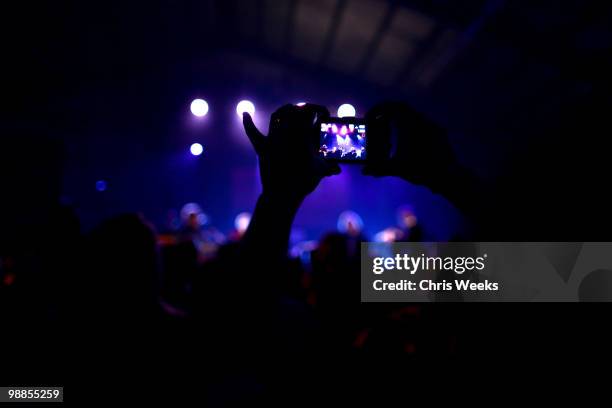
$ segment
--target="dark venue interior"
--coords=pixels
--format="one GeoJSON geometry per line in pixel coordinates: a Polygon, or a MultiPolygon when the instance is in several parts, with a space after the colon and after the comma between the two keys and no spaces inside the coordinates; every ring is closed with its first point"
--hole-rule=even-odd
{"type": "MultiPolygon", "coordinates": [[[[379,380],[382,368],[413,375],[412,368],[457,363],[465,359],[532,362],[541,359],[600,359],[610,354],[609,304],[447,304],[365,304],[359,300],[359,243],[363,241],[611,241],[610,177],[612,5],[596,1],[410,0],[224,0],[21,3],[5,14],[0,152],[0,356],[0,384],[85,384],[72,394],[87,393],[103,378],[112,378],[120,394],[136,375],[151,384],[174,386],[215,407],[285,401],[288,406],[314,401],[332,391],[357,400],[379,380]],[[373,165],[314,163],[304,157],[297,141],[261,144],[260,133],[273,134],[271,119],[294,126],[308,113],[336,116],[340,105],[351,104],[357,117],[393,116],[397,145],[393,158],[373,165]]],[[[371,126],[367,137],[374,145],[378,128],[371,126]]]]}

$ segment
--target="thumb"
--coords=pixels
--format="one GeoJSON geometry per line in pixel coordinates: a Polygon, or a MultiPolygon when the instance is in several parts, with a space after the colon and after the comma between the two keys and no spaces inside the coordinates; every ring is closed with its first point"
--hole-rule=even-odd
{"type": "Polygon", "coordinates": [[[244,111],[243,116],[243,125],[246,133],[249,139],[255,150],[258,155],[262,153],[265,140],[264,136],[256,127],[250,114],[244,111]]]}

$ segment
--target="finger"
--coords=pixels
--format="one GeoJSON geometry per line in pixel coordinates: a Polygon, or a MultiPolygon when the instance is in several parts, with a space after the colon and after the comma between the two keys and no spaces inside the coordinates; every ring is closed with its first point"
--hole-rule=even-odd
{"type": "Polygon", "coordinates": [[[250,114],[244,111],[243,116],[243,124],[246,133],[257,154],[261,154],[263,151],[263,147],[265,143],[265,137],[256,127],[250,114]]]}
{"type": "Polygon", "coordinates": [[[385,119],[374,119],[366,121],[367,127],[367,133],[368,143],[367,148],[370,163],[376,163],[383,162],[389,159],[392,152],[393,131],[391,124],[385,119]]]}
{"type": "Polygon", "coordinates": [[[317,123],[330,117],[329,110],[325,107],[320,105],[312,104],[307,104],[303,106],[301,110],[308,112],[312,115],[312,123],[316,125],[317,123]]]}
{"type": "Polygon", "coordinates": [[[366,114],[366,119],[370,120],[382,118],[386,118],[388,120],[393,120],[401,118],[406,118],[406,116],[411,116],[414,111],[409,105],[403,102],[399,101],[386,101],[378,104],[369,110],[366,114]]]}
{"type": "Polygon", "coordinates": [[[309,150],[312,154],[316,154],[319,148],[320,136],[320,124],[326,121],[330,116],[328,109],[326,107],[319,105],[308,103],[300,107],[298,107],[299,111],[303,116],[303,124],[308,128],[307,134],[304,141],[307,145],[309,150]]]}
{"type": "Polygon", "coordinates": [[[301,105],[291,105],[293,109],[291,111],[292,116],[296,122],[294,122],[304,129],[318,129],[320,122],[329,117],[329,111],[324,106],[308,103],[301,105]]]}
{"type": "Polygon", "coordinates": [[[274,116],[283,115],[294,111],[297,110],[298,107],[295,105],[290,104],[286,104],[282,106],[275,111],[272,116],[274,116]]]}
{"type": "Polygon", "coordinates": [[[275,126],[279,124],[281,121],[281,119],[285,119],[291,115],[297,108],[296,106],[289,104],[285,104],[276,110],[271,116],[271,126],[275,126]]]}
{"type": "Polygon", "coordinates": [[[279,108],[271,115],[270,119],[269,132],[269,136],[273,139],[275,138],[275,134],[285,129],[292,124],[292,120],[291,120],[293,112],[296,110],[296,106],[289,104],[285,104],[279,108]]]}
{"type": "Polygon", "coordinates": [[[272,125],[277,126],[281,125],[281,122],[287,122],[287,124],[302,126],[310,126],[317,127],[320,120],[330,116],[329,111],[324,106],[307,103],[303,105],[297,105],[287,104],[277,109],[272,116],[272,125]]]}

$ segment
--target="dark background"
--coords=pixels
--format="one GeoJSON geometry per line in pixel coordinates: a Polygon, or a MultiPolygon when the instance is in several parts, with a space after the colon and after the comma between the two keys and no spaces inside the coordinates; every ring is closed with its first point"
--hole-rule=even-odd
{"type": "MultiPolygon", "coordinates": [[[[259,191],[256,159],[241,128],[234,106],[241,99],[253,100],[257,108],[255,122],[265,130],[270,113],[285,103],[308,101],[328,106],[332,114],[342,102],[353,103],[359,116],[384,99],[403,99],[445,127],[459,161],[502,193],[491,200],[503,200],[495,233],[476,240],[523,241],[610,241],[609,171],[611,9],[605,2],[565,1],[426,1],[344,0],[160,1],[143,2],[63,2],[23,3],[2,14],[2,78],[0,155],[1,243],[5,249],[32,241],[40,247],[60,234],[46,220],[58,201],[75,207],[84,232],[111,215],[127,211],[140,211],[162,230],[167,210],[178,209],[187,201],[199,202],[219,229],[229,231],[238,212],[251,211],[259,191]],[[207,100],[211,111],[199,121],[189,113],[189,102],[198,96],[207,100]],[[198,159],[188,154],[189,144],[200,141],[206,151],[198,159]],[[106,192],[95,191],[97,179],[109,183],[106,192]]],[[[597,354],[609,349],[607,328],[610,308],[604,305],[473,305],[435,305],[453,319],[466,356],[548,355],[563,362],[571,354],[597,354]]],[[[361,176],[358,168],[345,166],[343,175],[324,181],[300,211],[295,226],[303,238],[315,239],[335,226],[338,213],[349,208],[361,213],[369,236],[395,222],[395,210],[399,204],[412,204],[433,240],[446,240],[462,229],[462,216],[449,202],[425,189],[394,179],[378,180],[361,176]]]]}
{"type": "MultiPolygon", "coordinates": [[[[138,210],[162,228],[168,209],[177,209],[188,201],[198,202],[221,230],[229,230],[237,213],[251,209],[258,190],[256,159],[242,131],[233,107],[242,98],[253,100],[257,109],[256,122],[265,130],[269,113],[286,102],[308,101],[327,105],[332,113],[345,101],[355,105],[358,115],[385,98],[405,100],[447,128],[458,159],[478,175],[494,183],[510,173],[512,181],[545,177],[544,183],[559,188],[558,207],[577,195],[574,177],[601,177],[582,168],[598,153],[602,139],[591,134],[596,125],[588,114],[606,118],[610,42],[609,7],[591,2],[422,1],[262,1],[51,3],[24,5],[6,15],[4,61],[5,69],[3,140],[31,138],[16,154],[6,154],[24,168],[7,173],[28,173],[33,166],[62,169],[59,183],[48,169],[26,180],[26,202],[37,208],[50,182],[65,201],[74,205],[87,229],[112,213],[138,210]],[[209,101],[210,113],[199,121],[189,113],[189,102],[197,96],[209,101]],[[196,140],[204,145],[205,155],[196,159],[189,155],[188,146],[196,140]],[[95,181],[107,180],[107,192],[96,192],[95,181]],[[583,106],[594,102],[601,113],[583,106]],[[526,164],[523,157],[530,154],[536,157],[526,164]],[[581,156],[575,154],[578,147],[586,149],[581,156]]],[[[395,207],[404,203],[413,204],[434,239],[448,239],[456,232],[461,218],[446,202],[422,189],[391,180],[375,181],[360,176],[357,169],[347,168],[342,176],[325,181],[307,202],[295,224],[302,235],[314,239],[333,226],[340,211],[351,208],[361,214],[370,235],[393,223],[395,207]]],[[[523,196],[520,205],[538,204],[532,193],[523,196]]]]}

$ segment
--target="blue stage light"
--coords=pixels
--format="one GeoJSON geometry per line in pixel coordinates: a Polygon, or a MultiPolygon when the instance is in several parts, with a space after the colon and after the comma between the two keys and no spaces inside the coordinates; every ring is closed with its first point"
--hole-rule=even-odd
{"type": "Polygon", "coordinates": [[[104,192],[107,188],[107,182],[104,180],[99,180],[95,182],[95,187],[98,192],[104,192]]]}

